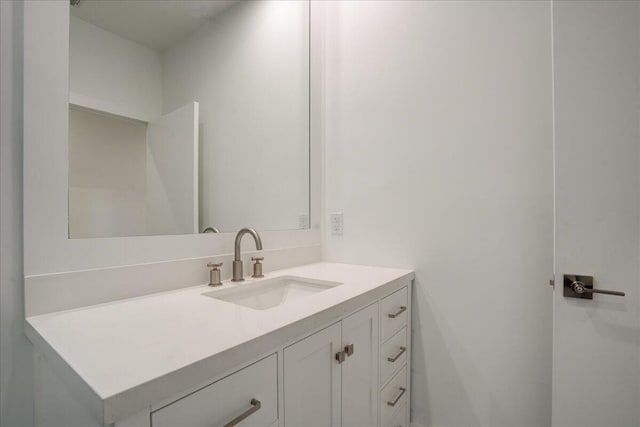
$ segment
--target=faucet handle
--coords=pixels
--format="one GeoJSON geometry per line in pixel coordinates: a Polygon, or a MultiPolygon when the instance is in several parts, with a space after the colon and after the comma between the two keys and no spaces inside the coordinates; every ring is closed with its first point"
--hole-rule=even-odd
{"type": "Polygon", "coordinates": [[[209,286],[218,286],[222,285],[221,278],[221,272],[219,269],[223,264],[222,262],[218,263],[209,262],[208,264],[207,262],[207,267],[211,268],[209,286]]]}
{"type": "Polygon", "coordinates": [[[253,268],[253,272],[252,277],[255,278],[259,278],[264,277],[262,270],[262,263],[261,263],[264,259],[264,257],[259,256],[257,257],[252,257],[251,260],[254,261],[253,268]]]}

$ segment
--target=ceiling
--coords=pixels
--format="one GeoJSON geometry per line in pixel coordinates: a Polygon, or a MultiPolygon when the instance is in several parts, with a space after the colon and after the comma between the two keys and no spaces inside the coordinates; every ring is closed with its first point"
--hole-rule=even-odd
{"type": "Polygon", "coordinates": [[[155,50],[162,51],[168,48],[201,26],[204,22],[240,0],[164,0],[160,1],[138,0],[82,0],[78,6],[71,6],[71,15],[125,38],[155,50]]]}

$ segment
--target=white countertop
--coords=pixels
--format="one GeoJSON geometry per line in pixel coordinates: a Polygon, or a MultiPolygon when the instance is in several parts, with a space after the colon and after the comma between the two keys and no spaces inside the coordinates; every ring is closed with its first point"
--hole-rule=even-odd
{"type": "Polygon", "coordinates": [[[104,423],[110,423],[163,399],[213,375],[211,369],[226,369],[242,363],[243,356],[249,359],[355,310],[413,279],[413,272],[406,270],[328,263],[319,263],[268,273],[265,278],[291,275],[338,282],[342,285],[267,310],[256,310],[200,295],[206,292],[236,286],[251,286],[252,278],[238,284],[227,283],[216,289],[205,285],[88,307],[27,318],[27,334],[41,354],[56,354],[92,389],[102,406],[104,423]]]}

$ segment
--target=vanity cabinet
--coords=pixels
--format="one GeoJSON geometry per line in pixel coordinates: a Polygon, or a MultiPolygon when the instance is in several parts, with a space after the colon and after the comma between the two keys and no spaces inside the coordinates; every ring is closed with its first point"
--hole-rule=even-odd
{"type": "Polygon", "coordinates": [[[281,349],[283,374],[278,375],[277,354],[273,354],[210,385],[153,412],[151,416],[152,427],[195,426],[222,426],[236,419],[237,425],[263,427],[274,425],[287,426],[341,427],[401,426],[408,425],[408,400],[407,353],[408,349],[407,292],[406,287],[380,301],[370,305],[327,327],[281,349]],[[284,410],[279,422],[277,413],[278,377],[283,378],[282,401],[284,410]]]}
{"type": "MultiPolygon", "coordinates": [[[[95,405],[88,397],[86,385],[71,381],[75,377],[57,363],[53,353],[38,355],[36,367],[37,392],[36,426],[94,427],[109,425],[113,427],[231,427],[389,427],[408,426],[410,417],[410,362],[411,304],[410,279],[406,278],[374,288],[372,294],[360,293],[340,309],[332,306],[275,331],[273,335],[228,351],[236,351],[233,358],[220,357],[215,364],[205,368],[199,362],[188,367],[190,379],[181,382],[180,388],[172,384],[180,371],[170,372],[155,389],[137,395],[147,402],[139,403],[125,414],[105,421],[106,400],[95,405]],[[147,397],[169,386],[177,391],[160,397],[147,397]],[[286,333],[286,338],[277,337],[286,333]]],[[[259,317],[261,312],[236,309],[242,315],[259,317]]],[[[170,303],[180,296],[169,294],[160,298],[170,303]]],[[[198,291],[194,290],[194,296],[204,298],[198,291]]]]}
{"type": "Polygon", "coordinates": [[[377,426],[378,354],[378,304],[376,303],[284,349],[284,420],[286,426],[377,426]]]}

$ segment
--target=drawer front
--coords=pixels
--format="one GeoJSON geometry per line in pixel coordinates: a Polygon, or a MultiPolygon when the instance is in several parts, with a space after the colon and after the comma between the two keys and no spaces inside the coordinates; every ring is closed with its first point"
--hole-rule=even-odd
{"type": "Polygon", "coordinates": [[[407,407],[408,403],[406,401],[396,412],[393,416],[388,426],[382,426],[385,427],[409,427],[408,419],[408,414],[407,407]]]}
{"type": "Polygon", "coordinates": [[[408,305],[408,288],[404,287],[383,299],[380,303],[381,311],[380,327],[381,333],[381,342],[385,342],[389,338],[403,326],[407,323],[408,305]]]}
{"type": "Polygon", "coordinates": [[[268,427],[277,421],[277,355],[273,354],[202,389],[152,413],[152,427],[213,427],[222,426],[243,415],[249,415],[236,425],[244,427],[268,427]]]}
{"type": "Polygon", "coordinates": [[[381,346],[380,361],[380,372],[381,384],[384,384],[391,376],[395,372],[402,366],[404,365],[407,359],[408,350],[408,343],[407,326],[405,326],[381,346]]]}
{"type": "Polygon", "coordinates": [[[392,379],[383,389],[380,394],[381,421],[383,426],[388,426],[394,420],[394,416],[398,410],[402,408],[407,404],[409,391],[407,385],[407,369],[405,365],[392,379]]]}

